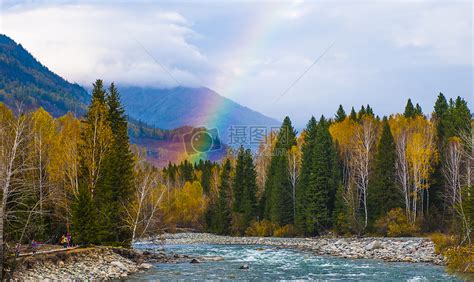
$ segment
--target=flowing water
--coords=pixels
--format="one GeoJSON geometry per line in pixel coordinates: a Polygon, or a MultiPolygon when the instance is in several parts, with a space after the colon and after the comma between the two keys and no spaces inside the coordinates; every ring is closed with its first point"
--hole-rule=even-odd
{"type": "MultiPolygon", "coordinates": [[[[403,263],[385,262],[377,260],[353,259],[347,259],[325,256],[319,256],[297,250],[281,249],[266,246],[244,245],[169,245],[165,246],[165,251],[200,257],[222,257],[223,261],[207,261],[197,264],[186,263],[174,264],[154,264],[153,268],[143,273],[139,273],[129,277],[128,279],[151,280],[180,280],[184,279],[217,280],[235,279],[244,280],[336,280],[354,281],[356,280],[399,281],[460,281],[457,277],[447,274],[442,266],[420,263],[403,263]],[[250,269],[244,270],[238,268],[246,264],[250,269]]],[[[161,246],[144,244],[136,245],[136,249],[161,249],[161,246]]]]}

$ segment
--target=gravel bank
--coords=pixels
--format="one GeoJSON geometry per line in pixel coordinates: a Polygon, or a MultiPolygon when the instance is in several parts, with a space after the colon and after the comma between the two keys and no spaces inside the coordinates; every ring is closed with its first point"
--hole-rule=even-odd
{"type": "Polygon", "coordinates": [[[185,255],[170,254],[166,254],[162,252],[153,253],[147,252],[139,252],[134,250],[118,248],[95,247],[93,248],[76,249],[70,251],[51,254],[38,254],[19,260],[18,270],[14,273],[14,279],[25,280],[93,280],[116,279],[124,278],[130,274],[147,270],[152,267],[151,262],[170,263],[189,262],[192,258],[185,255]]]}
{"type": "Polygon", "coordinates": [[[356,258],[379,259],[386,261],[397,262],[424,262],[441,265],[445,264],[442,256],[436,254],[434,250],[434,244],[430,239],[424,238],[380,238],[376,237],[358,238],[284,238],[262,237],[237,237],[221,236],[204,233],[179,233],[177,234],[169,234],[163,235],[166,244],[233,244],[256,245],[264,245],[273,246],[281,248],[294,248],[311,252],[318,255],[328,255],[346,258],[356,258]]]}

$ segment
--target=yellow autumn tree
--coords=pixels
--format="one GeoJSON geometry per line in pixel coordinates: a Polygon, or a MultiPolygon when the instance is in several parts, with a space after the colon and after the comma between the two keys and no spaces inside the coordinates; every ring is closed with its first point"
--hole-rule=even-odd
{"type": "Polygon", "coordinates": [[[429,206],[429,194],[427,190],[429,187],[429,177],[433,169],[433,164],[438,161],[438,157],[434,138],[435,132],[433,123],[422,116],[407,118],[401,115],[396,115],[391,117],[389,121],[396,145],[397,158],[396,173],[400,188],[405,200],[405,209],[406,215],[411,224],[415,224],[418,215],[428,212],[429,206]]]}
{"type": "Polygon", "coordinates": [[[31,147],[29,160],[31,161],[31,169],[29,172],[30,176],[28,181],[31,181],[33,187],[35,187],[39,202],[38,213],[38,220],[41,224],[40,225],[39,235],[46,231],[44,229],[46,223],[47,217],[50,218],[51,213],[46,214],[46,210],[50,211],[54,209],[54,203],[58,195],[57,190],[53,189],[49,180],[48,172],[48,168],[54,140],[56,137],[56,123],[52,116],[41,107],[30,114],[31,132],[31,147]]]}
{"type": "Polygon", "coordinates": [[[189,228],[198,229],[202,227],[202,218],[205,211],[207,201],[203,193],[203,189],[200,183],[196,181],[191,183],[186,181],[182,188],[175,188],[169,192],[169,200],[163,201],[162,206],[165,222],[167,226],[173,226],[177,228],[189,228]]]}
{"type": "Polygon", "coordinates": [[[68,230],[71,219],[71,205],[72,199],[78,195],[79,185],[78,181],[79,177],[79,165],[78,144],[80,136],[80,121],[74,117],[72,113],[69,113],[64,116],[57,119],[58,132],[56,137],[53,141],[48,170],[50,180],[56,191],[56,204],[57,216],[63,219],[68,230]]]}

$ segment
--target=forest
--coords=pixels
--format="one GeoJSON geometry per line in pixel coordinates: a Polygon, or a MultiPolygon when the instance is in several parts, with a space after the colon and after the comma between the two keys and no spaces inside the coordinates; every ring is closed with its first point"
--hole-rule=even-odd
{"type": "Polygon", "coordinates": [[[160,168],[147,163],[145,150],[129,143],[127,116],[120,101],[119,91],[113,83],[106,89],[100,79],[93,84],[92,99],[85,116],[79,118],[70,113],[56,119],[42,108],[32,112],[9,108],[0,102],[0,235],[1,257],[7,256],[17,242],[26,243],[33,239],[43,242],[56,243],[60,235],[70,231],[76,243],[121,246],[127,247],[137,239],[166,232],[190,230],[237,236],[271,236],[284,237],[335,234],[342,235],[415,236],[437,232],[453,235],[458,245],[470,245],[474,219],[474,195],[471,190],[473,155],[471,113],[465,100],[460,97],[449,100],[440,92],[432,113],[424,113],[419,105],[408,100],[403,113],[380,117],[376,115],[370,105],[362,106],[358,112],[353,107],[348,115],[341,105],[333,117],[311,117],[302,133],[296,132],[289,117],[284,118],[280,129],[270,133],[254,152],[247,148],[229,149],[221,163],[203,160],[193,163],[186,161],[160,168]]]}

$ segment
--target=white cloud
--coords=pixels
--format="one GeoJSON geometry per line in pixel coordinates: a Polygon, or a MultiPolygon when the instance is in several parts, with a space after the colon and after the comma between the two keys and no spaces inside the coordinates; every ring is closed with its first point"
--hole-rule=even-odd
{"type": "Polygon", "coordinates": [[[195,74],[208,69],[206,58],[190,40],[199,36],[192,28],[192,24],[179,13],[157,9],[142,9],[130,14],[129,7],[119,6],[115,8],[110,5],[77,5],[46,6],[29,8],[21,10],[12,9],[2,13],[2,32],[19,42],[49,68],[73,81],[88,85],[98,77],[123,83],[162,86],[176,86],[176,80],[185,85],[200,85],[200,79],[195,74]],[[163,70],[160,64],[167,70],[163,70]]]}

